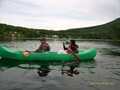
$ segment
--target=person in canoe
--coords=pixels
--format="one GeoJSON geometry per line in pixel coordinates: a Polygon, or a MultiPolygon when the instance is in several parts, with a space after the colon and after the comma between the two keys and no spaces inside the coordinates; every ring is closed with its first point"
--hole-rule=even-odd
{"type": "Polygon", "coordinates": [[[71,50],[75,53],[78,53],[79,51],[78,51],[78,45],[76,44],[75,40],[70,40],[70,45],[67,48],[65,47],[65,43],[63,42],[63,48],[64,48],[64,50],[68,50],[66,52],[69,54],[69,53],[72,53],[71,50]],[[69,49],[69,48],[71,48],[69,49]],[[70,49],[72,49],[70,50],[70,49]]]}
{"type": "Polygon", "coordinates": [[[41,45],[39,47],[35,52],[38,53],[43,53],[47,51],[50,51],[50,47],[48,43],[47,43],[45,38],[43,36],[40,40],[41,45]]]}
{"type": "Polygon", "coordinates": [[[29,56],[30,53],[43,53],[47,51],[50,51],[50,47],[48,43],[47,43],[45,38],[43,36],[40,40],[39,38],[41,44],[40,44],[39,48],[35,51],[27,51],[23,52],[23,54],[25,57],[29,56]]]}
{"type": "Polygon", "coordinates": [[[61,53],[65,54],[69,54],[72,53],[71,50],[75,53],[78,53],[79,52],[78,49],[79,46],[76,44],[75,40],[70,40],[70,43],[68,47],[65,47],[65,43],[63,41],[63,49],[67,51],[60,50],[58,53],[59,54],[63,54],[61,53]]]}

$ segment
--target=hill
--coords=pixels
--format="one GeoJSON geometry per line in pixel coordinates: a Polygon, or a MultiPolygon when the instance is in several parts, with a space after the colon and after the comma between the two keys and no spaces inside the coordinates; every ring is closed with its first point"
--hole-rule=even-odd
{"type": "Polygon", "coordinates": [[[115,20],[105,24],[97,26],[90,27],[82,28],[69,29],[64,32],[69,33],[73,33],[73,35],[76,35],[81,37],[82,38],[86,38],[90,39],[88,38],[93,39],[120,39],[120,18],[119,18],[115,20]]]}
{"type": "Polygon", "coordinates": [[[120,40],[120,18],[117,18],[117,19],[102,25],[94,26],[92,27],[78,28],[71,29],[58,31],[49,30],[39,29],[35,29],[20,27],[4,24],[0,24],[0,40],[8,40],[12,38],[18,39],[25,38],[33,38],[46,37],[50,37],[50,38],[54,35],[58,35],[60,39],[61,38],[66,38],[70,37],[74,38],[89,39],[109,39],[113,40],[118,39],[120,40]]]}
{"type": "Polygon", "coordinates": [[[43,29],[37,29],[27,28],[15,26],[4,24],[0,24],[0,40],[11,40],[12,38],[15,39],[30,38],[36,38],[48,36],[49,37],[54,34],[55,31],[51,31],[43,29]]]}

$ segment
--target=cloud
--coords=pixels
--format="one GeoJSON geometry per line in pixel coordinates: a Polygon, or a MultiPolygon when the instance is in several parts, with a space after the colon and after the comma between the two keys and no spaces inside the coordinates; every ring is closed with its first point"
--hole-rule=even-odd
{"type": "Polygon", "coordinates": [[[119,13],[120,7],[120,1],[118,0],[1,0],[0,5],[0,16],[1,22],[10,24],[14,25],[36,28],[55,29],[55,30],[59,29],[64,29],[88,26],[91,26],[105,23],[112,20],[118,18],[120,15],[120,11],[119,13]],[[16,21],[17,19],[17,23],[16,21]]]}
{"type": "Polygon", "coordinates": [[[118,0],[103,0],[105,1],[99,0],[101,1],[96,2],[96,7],[93,8],[93,9],[95,13],[95,14],[99,14],[101,16],[108,17],[112,19],[113,18],[120,17],[120,10],[119,12],[120,8],[120,1],[118,0]]]}

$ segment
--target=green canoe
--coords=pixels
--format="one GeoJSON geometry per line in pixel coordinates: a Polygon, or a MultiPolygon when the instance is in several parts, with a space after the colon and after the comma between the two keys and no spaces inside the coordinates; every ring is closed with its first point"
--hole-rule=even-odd
{"type": "MultiPolygon", "coordinates": [[[[75,57],[71,54],[57,54],[57,52],[52,52],[38,53],[31,53],[27,56],[24,56],[23,51],[17,51],[6,47],[2,45],[0,45],[0,57],[6,59],[21,60],[25,61],[23,60],[29,60],[27,61],[32,60],[47,61],[74,61],[75,59],[75,57]]],[[[80,59],[80,61],[83,61],[95,59],[93,58],[96,56],[96,52],[97,53],[95,48],[91,48],[85,51],[82,51],[77,54],[80,59]]]]}

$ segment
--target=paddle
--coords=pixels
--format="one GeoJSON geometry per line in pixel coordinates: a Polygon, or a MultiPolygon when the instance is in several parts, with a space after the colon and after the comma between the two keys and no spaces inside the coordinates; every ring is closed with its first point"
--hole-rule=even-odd
{"type": "Polygon", "coordinates": [[[68,48],[72,53],[72,54],[78,62],[79,60],[80,62],[80,59],[74,51],[73,53],[73,50],[68,47],[68,48]]]}

